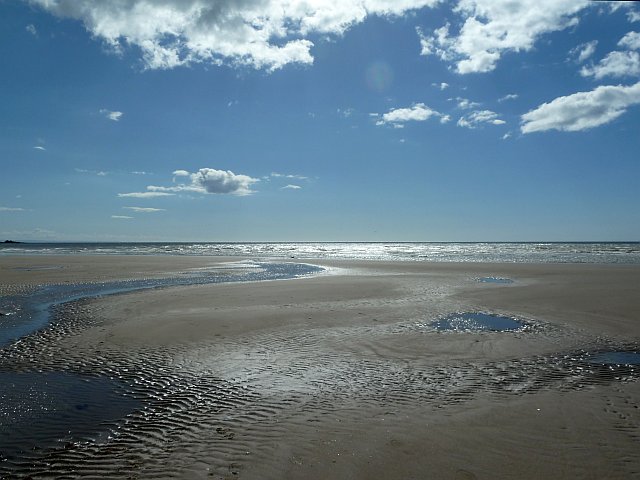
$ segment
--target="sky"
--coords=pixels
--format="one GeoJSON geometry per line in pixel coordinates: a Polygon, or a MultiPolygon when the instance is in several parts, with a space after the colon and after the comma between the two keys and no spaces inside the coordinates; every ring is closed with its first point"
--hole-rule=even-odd
{"type": "Polygon", "coordinates": [[[592,2],[580,0],[340,0],[127,0],[0,0],[0,239],[46,241],[640,241],[640,5],[635,2],[592,2]]]}

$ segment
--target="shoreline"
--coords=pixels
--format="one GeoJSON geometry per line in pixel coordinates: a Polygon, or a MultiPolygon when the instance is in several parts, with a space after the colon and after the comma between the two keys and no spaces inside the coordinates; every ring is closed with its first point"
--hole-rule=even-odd
{"type": "MultiPolygon", "coordinates": [[[[163,288],[94,299],[57,312],[61,331],[51,328],[24,341],[2,358],[3,371],[68,371],[117,378],[142,399],[148,410],[132,413],[107,445],[80,446],[55,453],[60,474],[72,465],[87,474],[114,475],[113,458],[119,458],[121,471],[144,478],[172,475],[182,478],[464,478],[633,478],[640,470],[635,454],[640,426],[638,369],[614,369],[611,374],[589,365],[580,352],[636,348],[640,341],[639,265],[519,264],[396,262],[286,259],[336,269],[335,273],[286,282],[251,282],[163,288]],[[448,313],[467,311],[499,313],[536,322],[533,332],[436,332],[427,323],[448,313]],[[511,284],[480,283],[476,279],[492,275],[513,279],[511,284]]],[[[0,257],[0,271],[4,286],[127,278],[219,265],[221,257],[89,257],[62,256],[0,257]]]]}

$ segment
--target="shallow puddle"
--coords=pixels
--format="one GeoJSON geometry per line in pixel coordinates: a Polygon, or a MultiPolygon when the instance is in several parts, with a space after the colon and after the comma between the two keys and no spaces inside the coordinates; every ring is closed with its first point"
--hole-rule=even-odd
{"type": "Polygon", "coordinates": [[[40,373],[36,372],[22,373],[0,372],[0,460],[7,461],[33,453],[38,449],[63,447],[71,443],[83,440],[105,440],[118,421],[141,406],[140,402],[124,394],[122,385],[115,381],[102,377],[89,377],[68,373],[40,373]]]}
{"type": "Polygon", "coordinates": [[[471,312],[455,313],[446,316],[432,323],[431,326],[440,331],[517,331],[525,329],[526,324],[513,318],[494,314],[471,312]]]}
{"type": "Polygon", "coordinates": [[[476,279],[478,282],[483,283],[504,284],[510,284],[515,282],[511,279],[502,277],[495,277],[489,276],[491,277],[481,277],[476,279]]]}
{"type": "Polygon", "coordinates": [[[640,351],[610,351],[608,352],[602,352],[591,355],[588,359],[588,362],[592,364],[604,365],[633,366],[640,366],[640,351]]]}

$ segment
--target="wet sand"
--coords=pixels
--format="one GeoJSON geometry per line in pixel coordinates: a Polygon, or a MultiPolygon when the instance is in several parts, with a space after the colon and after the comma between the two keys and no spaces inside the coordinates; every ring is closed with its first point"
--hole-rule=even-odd
{"type": "MultiPolygon", "coordinates": [[[[29,464],[32,473],[145,478],[399,478],[477,479],[514,478],[640,478],[640,367],[589,364],[590,353],[613,350],[638,350],[640,339],[640,267],[619,265],[537,265],[322,261],[308,262],[329,267],[328,273],[311,278],[266,282],[179,287],[119,295],[71,304],[57,312],[54,326],[0,352],[3,371],[64,371],[118,378],[144,406],[122,420],[108,442],[75,444],[29,464]],[[499,313],[525,322],[533,328],[517,332],[438,332],[429,323],[449,312],[499,313]],[[481,283],[481,276],[513,279],[511,284],[481,283]]],[[[217,264],[228,259],[195,257],[0,257],[0,273],[5,291],[48,282],[137,278],[217,264]]]]}

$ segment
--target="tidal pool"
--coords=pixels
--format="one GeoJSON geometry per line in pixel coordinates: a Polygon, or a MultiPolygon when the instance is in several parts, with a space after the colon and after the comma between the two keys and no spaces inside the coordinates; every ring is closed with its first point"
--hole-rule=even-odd
{"type": "Polygon", "coordinates": [[[6,462],[27,456],[43,449],[59,447],[82,440],[106,440],[110,432],[123,417],[140,407],[140,402],[125,394],[123,385],[116,381],[103,377],[95,377],[69,373],[53,372],[44,373],[36,372],[17,373],[11,372],[0,372],[0,460],[6,462]]]}
{"type": "Polygon", "coordinates": [[[640,351],[610,351],[606,352],[599,352],[588,357],[588,362],[592,364],[606,365],[631,366],[636,366],[640,365],[640,351]]]}
{"type": "Polygon", "coordinates": [[[495,332],[502,331],[519,331],[524,329],[527,325],[523,322],[510,317],[494,314],[474,312],[465,312],[463,313],[452,313],[433,322],[430,325],[440,331],[491,331],[495,332]]]}

